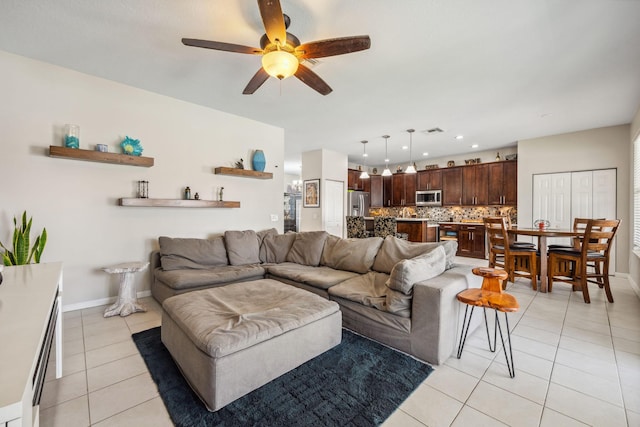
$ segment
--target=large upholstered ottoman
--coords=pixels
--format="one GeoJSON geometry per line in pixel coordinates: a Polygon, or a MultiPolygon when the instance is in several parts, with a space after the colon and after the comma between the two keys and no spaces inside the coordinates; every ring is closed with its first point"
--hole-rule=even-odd
{"type": "Polygon", "coordinates": [[[311,293],[270,279],[264,279],[191,292],[171,297],[164,301],[161,332],[162,340],[189,383],[210,411],[216,411],[231,402],[315,357],[340,343],[342,319],[338,304],[311,293]]]}

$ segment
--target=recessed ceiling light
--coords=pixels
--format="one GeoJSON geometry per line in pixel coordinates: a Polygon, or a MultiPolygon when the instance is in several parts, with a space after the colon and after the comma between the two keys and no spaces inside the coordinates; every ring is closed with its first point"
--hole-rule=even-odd
{"type": "Polygon", "coordinates": [[[462,135],[458,135],[454,138],[457,140],[461,140],[465,137],[462,135]]]}
{"type": "Polygon", "coordinates": [[[427,152],[423,152],[422,154],[423,156],[427,156],[430,154],[427,152]]]}
{"type": "Polygon", "coordinates": [[[402,150],[406,150],[410,147],[407,146],[402,146],[402,150]]]}
{"type": "Polygon", "coordinates": [[[472,147],[470,148],[478,148],[478,144],[474,144],[470,146],[472,147]]]}

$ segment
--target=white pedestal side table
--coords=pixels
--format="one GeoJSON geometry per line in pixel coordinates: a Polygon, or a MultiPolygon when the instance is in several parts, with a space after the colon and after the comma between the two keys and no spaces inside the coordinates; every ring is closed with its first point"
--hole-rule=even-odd
{"type": "Polygon", "coordinates": [[[119,315],[124,317],[136,312],[146,312],[146,308],[142,305],[138,303],[135,284],[133,280],[134,273],[144,271],[148,266],[150,262],[133,262],[129,263],[124,263],[101,269],[109,274],[118,274],[120,282],[118,298],[116,302],[105,310],[104,317],[109,317],[119,315]]]}

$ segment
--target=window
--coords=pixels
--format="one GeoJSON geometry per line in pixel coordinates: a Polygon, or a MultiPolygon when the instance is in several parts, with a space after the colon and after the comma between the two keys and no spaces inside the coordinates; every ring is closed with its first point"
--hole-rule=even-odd
{"type": "Polygon", "coordinates": [[[634,250],[640,251],[640,134],[634,142],[634,174],[633,178],[634,198],[633,202],[634,204],[634,223],[633,242],[634,250]]]}

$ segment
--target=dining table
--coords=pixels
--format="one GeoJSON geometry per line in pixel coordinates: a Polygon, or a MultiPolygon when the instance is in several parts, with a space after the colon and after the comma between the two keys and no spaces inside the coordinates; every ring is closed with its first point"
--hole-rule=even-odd
{"type": "Polygon", "coordinates": [[[540,265],[538,270],[540,275],[540,284],[539,288],[540,292],[546,293],[548,288],[548,279],[547,275],[548,271],[548,261],[547,250],[548,252],[547,238],[552,237],[578,237],[584,234],[584,230],[549,228],[548,227],[542,228],[537,227],[531,228],[514,226],[508,229],[507,234],[516,236],[518,235],[538,237],[538,247],[540,254],[540,265]]]}

